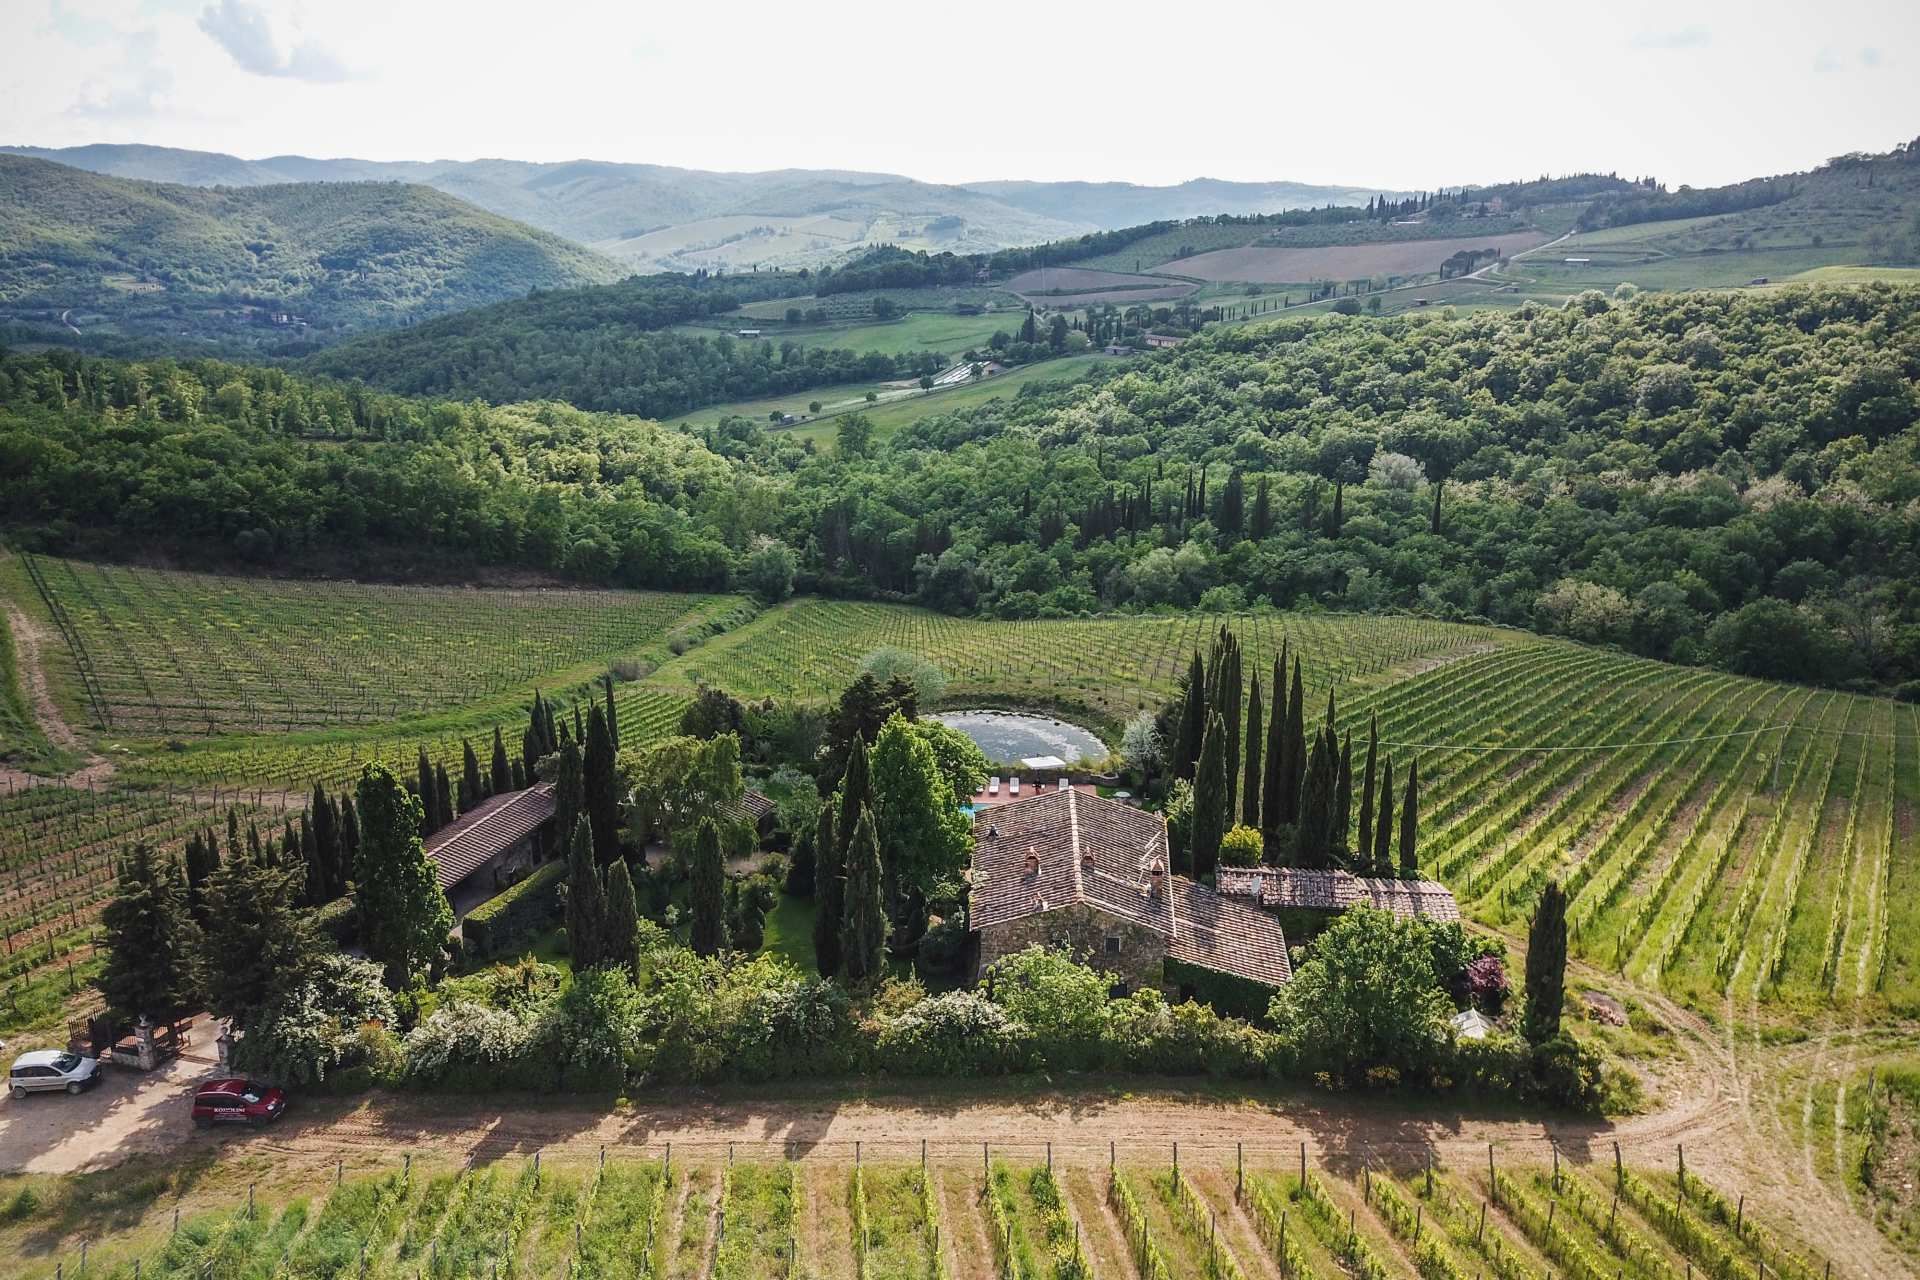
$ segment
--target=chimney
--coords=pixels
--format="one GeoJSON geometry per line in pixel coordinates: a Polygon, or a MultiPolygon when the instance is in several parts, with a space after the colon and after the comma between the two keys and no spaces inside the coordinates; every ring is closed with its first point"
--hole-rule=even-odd
{"type": "Polygon", "coordinates": [[[1156,858],[1151,865],[1148,891],[1151,896],[1157,898],[1163,896],[1165,889],[1166,868],[1162,859],[1156,858]]]}
{"type": "Polygon", "coordinates": [[[1037,877],[1039,869],[1039,859],[1036,848],[1030,845],[1025,860],[1025,874],[1029,879],[1037,877]]]}
{"type": "Polygon", "coordinates": [[[1091,871],[1095,865],[1095,860],[1093,851],[1091,847],[1087,847],[1082,850],[1080,857],[1080,864],[1083,869],[1091,871]]]}

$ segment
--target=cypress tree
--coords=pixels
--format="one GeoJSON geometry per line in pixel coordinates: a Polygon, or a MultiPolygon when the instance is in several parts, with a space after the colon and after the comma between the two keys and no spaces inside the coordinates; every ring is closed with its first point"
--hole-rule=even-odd
{"type": "Polygon", "coordinates": [[[1302,792],[1294,865],[1307,868],[1324,869],[1332,866],[1331,845],[1333,830],[1337,764],[1337,747],[1329,730],[1316,735],[1302,792]]]}
{"type": "Polygon", "coordinates": [[[1241,737],[1243,685],[1240,648],[1237,636],[1222,626],[1218,646],[1219,658],[1215,664],[1215,688],[1208,708],[1222,717],[1224,732],[1223,740],[1226,826],[1231,827],[1234,808],[1234,795],[1241,763],[1241,737]]]}
{"type": "Polygon", "coordinates": [[[617,791],[616,754],[605,714],[597,704],[593,707],[588,721],[583,770],[584,807],[591,825],[595,855],[602,865],[609,864],[620,856],[620,809],[617,791]]]}
{"type": "Polygon", "coordinates": [[[340,862],[336,871],[336,884],[341,894],[347,890],[354,875],[362,842],[356,808],[351,797],[343,794],[339,802],[340,862]]]}
{"type": "Polygon", "coordinates": [[[176,863],[159,857],[147,843],[133,845],[118,862],[115,891],[100,915],[107,960],[97,983],[109,1009],[131,1019],[144,1014],[160,1022],[171,1021],[195,1002],[197,992],[192,973],[200,936],[189,906],[187,886],[176,863]]]}
{"type": "Polygon", "coordinates": [[[1172,759],[1174,777],[1189,781],[1193,779],[1206,724],[1207,694],[1205,664],[1197,648],[1191,659],[1183,691],[1183,702],[1172,759]]]}
{"type": "Polygon", "coordinates": [[[1272,674],[1272,685],[1275,700],[1269,717],[1262,788],[1262,828],[1265,860],[1271,863],[1279,859],[1279,838],[1282,825],[1282,802],[1283,780],[1286,775],[1286,732],[1288,715],[1285,676],[1286,645],[1283,640],[1282,654],[1275,661],[1272,674]]]}
{"type": "Polygon", "coordinates": [[[1394,874],[1390,847],[1393,815],[1393,785],[1392,764],[1389,756],[1384,763],[1379,799],[1379,809],[1370,862],[1370,875],[1378,877],[1389,877],[1394,874]]]}
{"type": "Polygon", "coordinates": [[[1400,817],[1399,876],[1404,879],[1416,879],[1420,877],[1417,852],[1418,779],[1417,756],[1410,762],[1400,817]]]}
{"type": "Polygon", "coordinates": [[[195,834],[187,844],[185,870],[189,908],[198,923],[204,924],[206,919],[205,902],[206,885],[220,864],[218,846],[210,830],[203,835],[195,834]]]}
{"type": "Polygon", "coordinates": [[[470,740],[463,739],[463,751],[462,774],[459,786],[459,806],[462,813],[469,812],[478,806],[487,794],[487,788],[481,774],[477,756],[470,740]]]}
{"type": "Polygon", "coordinates": [[[834,806],[827,804],[820,810],[815,837],[815,901],[816,911],[813,929],[816,964],[821,976],[831,978],[839,972],[841,955],[840,925],[844,901],[844,863],[836,834],[834,806]]]}
{"type": "Polygon", "coordinates": [[[1297,826],[1300,821],[1301,796],[1308,760],[1304,721],[1304,692],[1300,659],[1295,657],[1292,686],[1288,702],[1286,772],[1282,779],[1282,825],[1297,826]]]}
{"type": "Polygon", "coordinates": [[[436,830],[449,824],[454,820],[455,816],[451,783],[444,765],[438,765],[435,769],[436,792],[439,822],[436,830]]]}
{"type": "Polygon", "coordinates": [[[417,803],[383,765],[365,764],[355,789],[363,839],[360,861],[355,869],[355,904],[368,957],[383,966],[389,986],[405,991],[440,958],[455,918],[440,885],[435,866],[426,854],[417,833],[417,803]]]}
{"type": "Polygon", "coordinates": [[[1567,936],[1565,891],[1556,879],[1545,886],[1530,925],[1525,970],[1525,1003],[1522,1027],[1526,1039],[1537,1047],[1560,1034],[1564,997],[1567,936]]]}
{"type": "Polygon", "coordinates": [[[423,837],[430,835],[437,829],[437,788],[432,764],[425,749],[422,745],[418,752],[416,783],[414,789],[422,805],[421,833],[423,837]]]}
{"type": "Polygon", "coordinates": [[[630,977],[638,974],[638,952],[637,935],[639,915],[636,892],[626,859],[617,858],[607,872],[605,878],[606,893],[605,922],[601,943],[601,959],[604,966],[624,969],[630,977]]]}
{"type": "Polygon", "coordinates": [[[492,794],[501,794],[518,788],[513,787],[513,774],[500,727],[495,726],[491,762],[490,790],[492,794]]]}
{"type": "Polygon", "coordinates": [[[1344,861],[1351,851],[1352,811],[1353,794],[1351,738],[1349,734],[1342,742],[1338,762],[1335,796],[1332,847],[1334,853],[1344,861]]]}
{"type": "Polygon", "coordinates": [[[1338,538],[1341,533],[1344,521],[1343,482],[1337,480],[1335,495],[1329,520],[1328,533],[1333,537],[1338,538]]]}
{"type": "Polygon", "coordinates": [[[1434,495],[1430,520],[1430,533],[1437,536],[1441,533],[1443,481],[1436,481],[1434,488],[1434,495]]]}
{"type": "Polygon", "coordinates": [[[1378,744],[1377,714],[1370,718],[1368,746],[1365,759],[1361,806],[1354,842],[1354,865],[1363,872],[1371,867],[1372,847],[1374,835],[1375,780],[1378,744]]]}
{"type": "Polygon", "coordinates": [[[725,911],[725,876],[719,829],[711,818],[701,820],[696,834],[690,884],[690,946],[697,954],[710,957],[719,955],[727,946],[725,911]]]}
{"type": "Polygon", "coordinates": [[[840,863],[842,877],[847,874],[850,843],[861,812],[872,806],[871,763],[869,747],[864,738],[856,735],[849,749],[847,766],[838,794],[835,829],[840,839],[841,858],[840,863]]]}
{"type": "Polygon", "coordinates": [[[620,745],[620,736],[617,705],[614,696],[614,682],[612,672],[607,672],[604,677],[605,701],[605,713],[611,742],[616,754],[620,745]]]}
{"type": "Polygon", "coordinates": [[[842,967],[845,983],[856,989],[871,986],[884,974],[884,948],[887,928],[879,844],[871,809],[861,807],[847,851],[842,937],[844,948],[842,967]]]}
{"type": "Polygon", "coordinates": [[[306,897],[311,904],[318,905],[331,901],[345,887],[336,888],[334,883],[339,856],[337,817],[333,806],[321,784],[316,781],[310,803],[311,824],[313,838],[311,855],[307,865],[306,897]]]}
{"type": "Polygon", "coordinates": [[[577,820],[584,815],[585,801],[580,750],[577,744],[570,742],[558,748],[555,781],[556,830],[564,841],[569,841],[577,820]]]}
{"type": "Polygon", "coordinates": [[[576,817],[568,847],[567,927],[570,953],[574,967],[583,971],[596,966],[601,962],[606,910],[604,885],[594,858],[590,825],[582,813],[576,817]]]}
{"type": "Polygon", "coordinates": [[[1260,680],[1257,671],[1252,678],[1247,716],[1244,763],[1241,797],[1241,824],[1255,828],[1260,826],[1260,791],[1262,779],[1262,739],[1266,731],[1264,720],[1260,680]]]}
{"type": "Polygon", "coordinates": [[[1219,848],[1231,817],[1225,755],[1226,725],[1217,711],[1208,716],[1194,784],[1190,863],[1194,877],[1212,876],[1217,864],[1219,848]]]}

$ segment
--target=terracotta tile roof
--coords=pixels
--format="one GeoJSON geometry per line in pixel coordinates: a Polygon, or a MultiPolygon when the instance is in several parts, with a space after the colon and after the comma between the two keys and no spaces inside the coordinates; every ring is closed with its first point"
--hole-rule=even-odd
{"type": "Polygon", "coordinates": [[[1289,981],[1291,973],[1286,941],[1278,919],[1260,909],[1224,896],[1205,885],[1183,877],[1175,877],[1176,926],[1167,951],[1171,957],[1189,964],[1275,986],[1289,981]]]}
{"type": "Polygon", "coordinates": [[[425,843],[426,853],[436,864],[441,887],[446,890],[461,882],[494,856],[508,848],[552,818],[556,809],[552,783],[538,783],[534,787],[493,797],[428,838],[425,843]]]}
{"type": "Polygon", "coordinates": [[[1383,910],[1389,910],[1402,917],[1416,916],[1443,921],[1458,921],[1462,916],[1453,894],[1445,885],[1435,881],[1356,877],[1353,882],[1365,896],[1368,905],[1383,910]]]}
{"type": "Polygon", "coordinates": [[[734,815],[743,819],[749,823],[757,826],[773,813],[775,808],[773,801],[761,791],[753,788],[746,788],[733,810],[734,815]]]}
{"type": "Polygon", "coordinates": [[[1392,912],[1401,917],[1418,916],[1441,920],[1460,920],[1457,902],[1445,885],[1429,880],[1357,877],[1343,870],[1262,867],[1222,869],[1217,878],[1220,893],[1237,898],[1257,899],[1263,907],[1341,911],[1360,904],[1392,912]]]}
{"type": "Polygon", "coordinates": [[[1085,904],[1107,914],[1150,929],[1168,939],[1168,954],[1187,963],[1268,983],[1284,982],[1289,977],[1284,936],[1276,919],[1254,908],[1225,900],[1210,887],[1164,871],[1167,850],[1164,822],[1156,815],[1076,790],[1048,791],[976,814],[971,900],[973,928],[984,928],[1074,904],[1085,904]],[[1162,872],[1159,891],[1153,887],[1156,868],[1162,872]]]}

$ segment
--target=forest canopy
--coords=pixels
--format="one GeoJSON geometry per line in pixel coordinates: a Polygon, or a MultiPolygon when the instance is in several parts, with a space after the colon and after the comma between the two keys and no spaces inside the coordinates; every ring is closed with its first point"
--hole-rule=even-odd
{"type": "Polygon", "coordinates": [[[792,551],[795,590],[913,600],[951,612],[1023,617],[1156,608],[1404,610],[1501,622],[1752,674],[1920,691],[1920,289],[1862,287],[1608,297],[1585,293],[1563,308],[1280,321],[1207,333],[1176,350],[1068,386],[917,421],[887,441],[820,453],[739,418],[695,435],[552,403],[498,407],[419,400],[220,362],[130,364],[55,352],[0,359],[0,516],[22,544],[60,550],[183,542],[298,571],[323,551],[358,555],[362,573],[393,565],[390,548],[626,585],[718,586],[773,540],[792,551]]]}

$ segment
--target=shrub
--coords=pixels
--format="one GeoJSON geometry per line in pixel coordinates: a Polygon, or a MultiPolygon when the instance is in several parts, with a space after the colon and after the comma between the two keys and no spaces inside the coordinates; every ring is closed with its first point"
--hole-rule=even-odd
{"type": "Polygon", "coordinates": [[[557,860],[543,865],[531,875],[470,912],[463,922],[462,933],[469,956],[475,959],[484,959],[503,954],[523,939],[546,928],[561,917],[563,911],[562,888],[565,877],[565,863],[557,860]]]}
{"type": "Polygon", "coordinates": [[[924,978],[952,977],[960,972],[965,958],[968,934],[963,917],[956,913],[945,918],[928,930],[920,939],[916,949],[916,971],[924,978]]]}
{"type": "Polygon", "coordinates": [[[1495,956],[1482,956],[1471,961],[1463,972],[1464,997],[1468,1006],[1477,1009],[1491,1017],[1499,1017],[1510,994],[1511,987],[1503,962],[1495,956]]]}
{"type": "Polygon", "coordinates": [[[1359,907],[1336,919],[1309,947],[1306,959],[1271,1003],[1270,1016],[1302,1063],[1350,1083],[1365,1081],[1377,1069],[1408,1076],[1430,1075],[1441,1066],[1449,1038],[1448,1019],[1452,1007],[1436,982],[1427,929],[1418,921],[1400,920],[1385,912],[1359,907]]]}
{"type": "Polygon", "coordinates": [[[1098,1044],[1111,980],[1059,951],[1034,945],[993,963],[982,985],[989,997],[1032,1033],[1037,1046],[1043,1046],[1048,1066],[1081,1066],[1098,1044]]]}
{"type": "Polygon", "coordinates": [[[1220,863],[1228,866],[1247,867],[1259,865],[1263,857],[1264,843],[1262,832],[1252,827],[1237,824],[1222,839],[1219,854],[1220,863]]]}
{"type": "Polygon", "coordinates": [[[1280,1049],[1277,1038],[1236,1019],[1224,1017],[1207,1005],[1191,1001],[1170,1006],[1158,991],[1141,991],[1109,1004],[1105,1012],[1104,1040],[1108,1067],[1164,1074],[1205,1074],[1236,1077],[1258,1077],[1273,1067],[1280,1049]]]}
{"type": "Polygon", "coordinates": [[[1532,1071],[1534,1084],[1541,1097],[1556,1105],[1579,1110],[1596,1110],[1602,1101],[1605,1082],[1604,1064],[1596,1052],[1564,1032],[1538,1045],[1533,1054],[1532,1071]]]}
{"type": "Polygon", "coordinates": [[[337,952],[322,955],[300,981],[282,991],[254,1015],[232,1051],[234,1068],[300,1084],[322,1082],[334,1068],[349,1064],[360,1043],[360,1029],[369,1022],[391,1022],[395,1013],[378,965],[337,952]]]}
{"type": "Polygon", "coordinates": [[[923,1000],[881,1026],[874,1045],[874,1065],[882,1070],[905,1075],[997,1075],[1025,1069],[1028,1059],[1026,1031],[1001,1007],[977,992],[949,992],[923,1000]]]}

